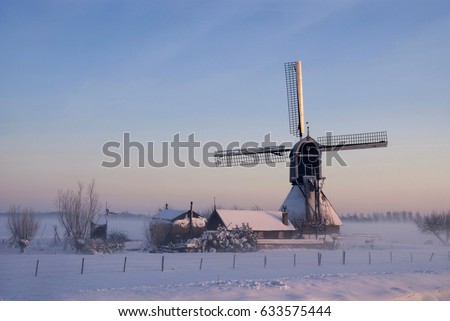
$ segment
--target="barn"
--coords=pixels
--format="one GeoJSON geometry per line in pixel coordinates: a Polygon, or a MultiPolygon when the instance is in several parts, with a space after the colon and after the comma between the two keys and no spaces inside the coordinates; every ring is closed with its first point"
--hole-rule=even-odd
{"type": "Polygon", "coordinates": [[[244,224],[248,224],[253,231],[257,233],[259,239],[289,239],[293,237],[295,229],[289,220],[287,213],[283,213],[279,211],[264,211],[242,210],[233,210],[215,209],[208,220],[207,226],[207,230],[217,230],[220,225],[230,230],[237,227],[240,227],[244,224]]]}

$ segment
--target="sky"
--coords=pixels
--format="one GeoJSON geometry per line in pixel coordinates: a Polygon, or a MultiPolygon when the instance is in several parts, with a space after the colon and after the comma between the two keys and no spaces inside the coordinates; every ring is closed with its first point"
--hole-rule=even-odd
{"type": "MultiPolygon", "coordinates": [[[[93,179],[102,203],[107,202],[113,211],[152,214],[167,203],[173,208],[188,208],[190,200],[198,211],[210,209],[215,201],[221,207],[278,209],[290,189],[286,164],[248,168],[210,168],[203,163],[203,147],[214,142],[225,148],[232,142],[262,142],[267,133],[275,144],[296,141],[289,132],[284,71],[284,62],[302,60],[305,116],[312,137],[324,136],[328,132],[346,134],[387,130],[389,138],[388,148],[346,151],[340,154],[347,166],[342,166],[335,160],[323,167],[325,193],[339,213],[365,213],[404,210],[425,212],[450,210],[450,125],[450,63],[450,3],[444,0],[418,1],[389,0],[295,1],[156,1],[56,0],[14,1],[2,0],[0,6],[0,213],[14,204],[32,208],[36,211],[53,211],[58,190],[76,189],[77,182],[89,183],[93,179]],[[191,134],[198,143],[193,156],[201,165],[180,167],[171,144],[177,137],[185,143],[191,134]],[[124,167],[125,133],[131,141],[144,145],[145,166],[139,167],[138,147],[130,148],[130,165],[124,167]],[[107,168],[101,164],[115,160],[104,153],[103,146],[109,142],[120,144],[114,151],[122,156],[120,166],[107,168]],[[167,167],[150,166],[146,159],[163,160],[165,143],[168,147],[167,167]]],[[[187,164],[188,150],[182,148],[179,158],[187,164]]]]}

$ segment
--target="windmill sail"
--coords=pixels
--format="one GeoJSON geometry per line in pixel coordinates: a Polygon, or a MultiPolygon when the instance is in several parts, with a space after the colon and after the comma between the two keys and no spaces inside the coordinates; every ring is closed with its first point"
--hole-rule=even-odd
{"type": "Polygon", "coordinates": [[[329,135],[322,137],[318,137],[317,140],[322,151],[334,151],[347,150],[362,149],[382,147],[387,147],[388,144],[387,133],[385,130],[380,132],[362,133],[357,134],[341,135],[329,135]]]}
{"type": "Polygon", "coordinates": [[[285,69],[286,83],[287,93],[288,107],[290,130],[291,134],[297,137],[301,137],[305,131],[304,120],[303,98],[302,81],[302,75],[301,64],[300,60],[295,62],[291,62],[285,63],[285,69]]]}
{"type": "Polygon", "coordinates": [[[274,163],[285,162],[289,159],[289,155],[290,149],[286,149],[283,145],[281,146],[276,146],[255,148],[233,149],[234,150],[217,151],[214,156],[217,167],[222,167],[243,166],[250,167],[259,164],[267,164],[274,163]]]}

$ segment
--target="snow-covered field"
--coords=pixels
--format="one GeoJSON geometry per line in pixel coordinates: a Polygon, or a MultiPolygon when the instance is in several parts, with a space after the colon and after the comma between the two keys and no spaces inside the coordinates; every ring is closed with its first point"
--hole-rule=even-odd
{"type": "MultiPolygon", "coordinates": [[[[420,234],[412,223],[348,223],[343,227],[342,234],[380,234],[383,239],[375,241],[373,250],[362,239],[350,238],[343,242],[338,250],[298,249],[265,250],[253,253],[173,253],[157,254],[140,251],[126,251],[118,254],[98,255],[76,254],[53,244],[53,225],[58,223],[56,217],[47,216],[42,219],[40,231],[24,254],[19,254],[18,249],[7,248],[5,243],[9,236],[5,227],[6,217],[0,215],[0,300],[134,300],[203,300],[271,300],[425,300],[450,300],[450,264],[449,249],[441,246],[430,236],[420,234]],[[319,252],[322,256],[320,266],[318,260],[319,252]]],[[[136,247],[143,238],[142,226],[147,218],[141,216],[131,217],[112,217],[109,222],[110,230],[122,231],[137,242],[131,243],[136,247]]],[[[59,234],[64,233],[59,226],[59,234]]]]}

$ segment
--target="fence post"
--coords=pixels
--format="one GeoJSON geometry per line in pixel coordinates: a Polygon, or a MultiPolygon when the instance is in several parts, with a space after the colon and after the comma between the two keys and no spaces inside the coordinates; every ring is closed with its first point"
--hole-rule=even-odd
{"type": "Polygon", "coordinates": [[[83,257],[82,259],[81,274],[85,273],[84,272],[84,264],[85,260],[83,257]]]}
{"type": "Polygon", "coordinates": [[[345,265],[346,263],[346,253],[344,249],[342,257],[342,264],[345,265]]]}
{"type": "Polygon", "coordinates": [[[434,252],[432,252],[431,256],[429,261],[431,262],[434,255],[434,252]]]}
{"type": "Polygon", "coordinates": [[[369,266],[371,263],[371,253],[369,250],[369,266]]]}
{"type": "Polygon", "coordinates": [[[164,259],[164,254],[162,257],[161,270],[163,273],[164,269],[164,262],[165,264],[164,259]]]}
{"type": "Polygon", "coordinates": [[[294,267],[296,267],[296,253],[294,253],[294,267]]]}
{"type": "Polygon", "coordinates": [[[234,254],[233,257],[233,269],[235,269],[236,258],[236,254],[234,254]]]}
{"type": "Polygon", "coordinates": [[[127,271],[126,270],[126,268],[127,258],[126,255],[124,259],[123,272],[127,271]]]}
{"type": "Polygon", "coordinates": [[[412,263],[413,261],[413,254],[411,252],[410,257],[412,263]]]}
{"type": "Polygon", "coordinates": [[[39,260],[39,258],[36,263],[35,274],[36,277],[38,274],[39,260]]]}
{"type": "Polygon", "coordinates": [[[203,257],[202,259],[201,257],[200,263],[199,270],[202,270],[203,257]]]}
{"type": "Polygon", "coordinates": [[[266,268],[267,264],[267,256],[264,256],[264,268],[266,268]]]}
{"type": "Polygon", "coordinates": [[[318,265],[320,266],[321,265],[321,261],[322,255],[319,251],[318,254],[318,265]]]}

